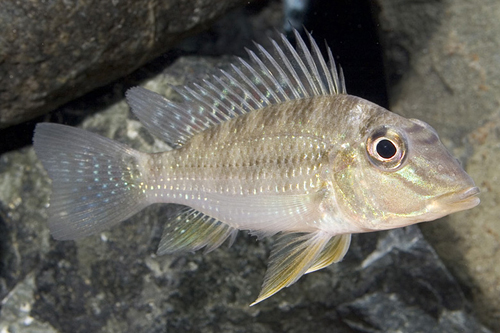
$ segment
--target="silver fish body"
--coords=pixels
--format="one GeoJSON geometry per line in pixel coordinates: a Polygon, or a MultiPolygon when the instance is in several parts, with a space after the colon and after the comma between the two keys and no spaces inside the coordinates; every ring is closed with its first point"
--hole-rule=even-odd
{"type": "Polygon", "coordinates": [[[310,35],[311,52],[295,31],[298,46],[295,50],[282,35],[280,44],[274,41],[274,56],[258,45],[260,55],[250,52],[251,64],[243,60],[229,72],[221,72],[221,76],[177,90],[184,98],[184,103],[174,103],[157,94],[138,87],[128,91],[127,98],[132,110],[147,128],[175,148],[171,151],[154,154],[141,153],[108,139],[77,129],[55,124],[37,125],[34,141],[35,150],[54,182],[49,213],[51,234],[58,239],[76,239],[98,232],[131,216],[152,203],[173,203],[185,206],[176,216],[167,221],[158,250],[160,254],[195,250],[205,247],[207,251],[217,248],[228,238],[234,239],[238,230],[246,230],[261,236],[279,235],[272,252],[262,291],[255,304],[297,281],[302,275],[325,267],[342,259],[349,246],[350,234],[395,228],[430,220],[458,211],[471,208],[479,203],[478,191],[472,180],[441,143],[435,131],[424,122],[399,116],[363,99],[345,94],[343,78],[338,76],[329,51],[330,67],[319,53],[316,44],[310,35]]]}

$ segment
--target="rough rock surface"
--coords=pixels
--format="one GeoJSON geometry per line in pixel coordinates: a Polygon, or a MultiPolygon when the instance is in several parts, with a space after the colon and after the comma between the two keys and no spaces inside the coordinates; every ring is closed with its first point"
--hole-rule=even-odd
{"type": "Polygon", "coordinates": [[[381,30],[381,37],[387,59],[391,89],[389,93],[391,109],[398,113],[427,121],[436,128],[443,140],[465,164],[469,172],[480,188],[482,204],[470,211],[452,215],[439,222],[422,225],[423,231],[450,268],[468,288],[480,318],[496,331],[500,331],[500,226],[498,222],[499,210],[498,167],[500,159],[499,141],[500,83],[500,34],[500,2],[487,0],[479,4],[464,0],[452,1],[407,1],[379,0],[378,14],[381,30]]]}
{"type": "MultiPolygon", "coordinates": [[[[17,332],[305,332],[490,332],[475,319],[475,312],[468,300],[469,294],[464,292],[416,227],[354,236],[351,248],[343,262],[303,277],[297,283],[254,307],[248,306],[258,294],[267,262],[272,240],[258,241],[242,232],[231,249],[224,246],[208,255],[201,253],[159,257],[155,255],[163,223],[173,207],[166,205],[152,206],[113,229],[77,242],[59,242],[51,239],[46,226],[46,210],[49,193],[49,182],[31,147],[0,155],[0,331],[17,332]]],[[[82,124],[84,128],[118,140],[143,151],[162,151],[166,147],[146,132],[130,113],[122,100],[89,118],[82,124]]],[[[228,58],[180,57],[165,70],[143,83],[145,87],[171,97],[173,93],[167,84],[181,85],[195,77],[203,77],[211,68],[228,65],[228,58]]],[[[270,32],[264,29],[253,34],[262,37],[270,32]]],[[[217,49],[218,43],[215,38],[209,49],[217,49]]],[[[117,87],[113,92],[123,95],[122,87],[117,87]]],[[[88,105],[95,109],[95,100],[88,100],[88,105]]],[[[265,21],[259,21],[259,26],[266,25],[265,21]]]]}
{"type": "MultiPolygon", "coordinates": [[[[45,224],[49,182],[31,147],[21,151],[5,154],[0,158],[1,200],[5,250],[2,262],[4,269],[0,278],[2,306],[0,329],[28,332],[123,332],[127,331],[162,332],[168,331],[231,332],[302,332],[310,330],[324,331],[335,327],[335,332],[398,332],[460,332],[464,331],[487,332],[471,315],[463,292],[416,227],[356,236],[345,260],[324,270],[306,276],[297,283],[255,307],[248,306],[258,293],[265,269],[271,241],[258,242],[242,232],[232,248],[223,247],[207,255],[201,253],[156,257],[155,252],[165,217],[173,207],[166,205],[153,206],[112,230],[75,242],[60,242],[51,240],[45,224]]],[[[121,141],[141,150],[156,151],[164,149],[164,145],[145,132],[137,121],[132,119],[123,101],[85,121],[83,127],[121,141]]],[[[168,95],[167,83],[183,83],[179,73],[190,73],[214,66],[214,61],[194,57],[180,59],[162,75],[144,85],[168,95]]]]}
{"type": "MultiPolygon", "coordinates": [[[[4,230],[5,255],[2,259],[5,269],[1,277],[2,327],[12,331],[73,332],[123,332],[127,331],[160,332],[303,332],[308,330],[346,332],[360,331],[367,332],[460,332],[464,331],[487,332],[471,315],[463,292],[416,227],[355,236],[350,251],[343,262],[302,278],[299,282],[253,308],[248,306],[257,296],[266,266],[271,240],[260,242],[242,232],[232,248],[223,247],[207,255],[201,253],[156,257],[155,251],[166,215],[172,207],[165,205],[153,206],[112,230],[75,242],[60,242],[51,240],[45,225],[49,183],[31,148],[21,151],[4,154],[0,160],[1,194],[1,207],[4,230]]],[[[123,101],[85,121],[83,127],[121,141],[141,150],[156,151],[164,149],[164,145],[151,137],[129,113],[123,101]]],[[[165,73],[146,83],[145,87],[169,95],[167,83],[182,84],[187,73],[199,73],[215,66],[214,61],[198,57],[179,58],[165,73]]]]}
{"type": "Polygon", "coordinates": [[[131,72],[168,49],[182,38],[195,31],[232,7],[245,1],[239,0],[206,0],[186,1],[182,0],[144,1],[121,0],[105,1],[86,0],[82,1],[24,1],[5,0],[0,7],[0,69],[0,128],[15,124],[52,110],[60,105],[131,72]]]}

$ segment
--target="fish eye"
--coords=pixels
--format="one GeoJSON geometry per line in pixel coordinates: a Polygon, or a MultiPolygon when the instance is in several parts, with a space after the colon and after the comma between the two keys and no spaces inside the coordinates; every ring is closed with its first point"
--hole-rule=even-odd
{"type": "Polygon", "coordinates": [[[388,159],[392,157],[396,154],[397,150],[395,144],[391,141],[387,139],[381,139],[376,145],[376,151],[380,157],[388,159]]]}
{"type": "Polygon", "coordinates": [[[366,144],[366,150],[368,158],[373,165],[385,171],[395,171],[401,167],[407,155],[407,145],[404,136],[400,134],[396,131],[386,127],[382,127],[372,132],[372,133],[368,138],[366,144]]]}

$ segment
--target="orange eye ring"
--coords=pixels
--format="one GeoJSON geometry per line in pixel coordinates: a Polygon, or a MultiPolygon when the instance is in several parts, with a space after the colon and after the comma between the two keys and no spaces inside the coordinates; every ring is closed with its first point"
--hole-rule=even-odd
{"type": "Polygon", "coordinates": [[[382,127],[372,132],[372,133],[368,138],[366,144],[366,150],[369,161],[376,167],[384,171],[395,171],[402,167],[407,155],[407,140],[403,135],[392,129],[386,127],[382,127]]]}

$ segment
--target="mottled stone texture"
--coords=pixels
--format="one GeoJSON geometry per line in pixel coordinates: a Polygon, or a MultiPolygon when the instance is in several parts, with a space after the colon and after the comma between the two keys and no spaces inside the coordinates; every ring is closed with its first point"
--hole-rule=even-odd
{"type": "MultiPolygon", "coordinates": [[[[174,208],[168,205],[152,206],[109,231],[78,241],[59,242],[51,239],[46,224],[50,183],[31,147],[0,155],[0,332],[304,332],[490,332],[475,319],[478,314],[493,327],[495,318],[491,305],[499,289],[490,289],[489,298],[476,296],[488,294],[480,278],[482,270],[471,270],[470,262],[461,268],[454,267],[458,257],[468,258],[468,252],[461,242],[470,241],[478,262],[483,258],[492,259],[481,266],[493,280],[496,264],[491,264],[497,253],[495,230],[488,223],[496,221],[499,213],[495,179],[500,154],[498,150],[498,118],[491,116],[485,125],[475,130],[474,124],[470,124],[469,144],[462,146],[460,136],[445,134],[445,142],[456,148],[457,156],[468,157],[468,168],[481,186],[484,198],[481,206],[465,214],[454,214],[454,224],[471,225],[475,232],[471,240],[446,227],[438,233],[442,240],[450,239],[457,245],[443,252],[440,243],[435,243],[441,255],[453,253],[452,260],[447,260],[453,276],[415,226],[393,231],[354,235],[350,251],[342,262],[303,277],[295,284],[254,307],[247,306],[258,296],[273,239],[257,240],[242,232],[231,249],[226,246],[206,255],[201,252],[157,257],[155,253],[166,217],[174,208]],[[491,252],[488,257],[483,252],[484,248],[491,252]],[[457,283],[455,276],[459,276],[463,283],[457,283]]],[[[147,133],[131,115],[123,99],[124,87],[129,83],[118,82],[101,98],[83,98],[72,110],[106,109],[86,119],[81,126],[89,130],[113,138],[142,151],[163,151],[166,146],[147,133]]],[[[184,50],[213,55],[222,53],[231,54],[245,46],[251,47],[250,39],[261,41],[283,22],[278,3],[272,3],[254,17],[244,14],[230,16],[216,28],[184,44],[184,50]]],[[[196,78],[202,78],[215,67],[228,66],[228,57],[206,57],[199,54],[156,62],[154,74],[143,68],[140,77],[149,77],[141,85],[173,98],[169,84],[181,85],[196,78]],[[164,63],[172,65],[159,71],[157,66],[164,63]]],[[[414,12],[395,10],[389,16],[395,19],[398,13],[417,16],[429,13],[446,13],[443,2],[435,1],[411,4],[414,12]]],[[[392,66],[399,74],[399,91],[409,91],[408,99],[418,95],[418,90],[404,90],[405,79],[412,80],[410,63],[418,58],[408,45],[406,67],[392,66]]],[[[412,43],[406,34],[397,35],[397,26],[404,27],[408,19],[398,18],[401,22],[380,32],[394,37],[387,47],[412,43]]],[[[448,133],[457,133],[454,126],[461,118],[448,111],[452,120],[442,126],[452,128],[448,133]]],[[[412,116],[420,111],[398,107],[396,95],[392,94],[391,100],[398,110],[412,116]]],[[[424,105],[430,113],[417,115],[435,125],[432,116],[437,112],[424,105]]],[[[363,44],[352,45],[347,38],[342,45],[362,53],[363,44]]],[[[347,13],[342,12],[322,13],[324,20],[347,13]]],[[[416,39],[429,40],[418,35],[420,22],[413,28],[416,39]]],[[[449,19],[449,16],[435,14],[434,21],[449,19]]],[[[450,225],[441,219],[428,225],[450,225]]],[[[328,36],[314,34],[319,42],[328,36]]],[[[433,29],[437,29],[445,23],[438,23],[433,29]]],[[[69,119],[61,112],[62,121],[69,119]]],[[[385,9],[380,5],[378,15],[385,9]]]]}
{"type": "MultiPolygon", "coordinates": [[[[153,206],[113,229],[77,242],[60,242],[51,240],[45,224],[49,182],[31,148],[3,155],[0,161],[0,177],[7,180],[0,189],[2,195],[0,205],[4,218],[6,252],[5,271],[0,275],[3,325],[12,331],[37,332],[303,332],[311,331],[360,332],[489,332],[472,317],[462,290],[424,239],[417,227],[354,236],[351,248],[343,262],[304,277],[297,283],[254,307],[248,307],[258,294],[265,270],[272,240],[258,241],[242,232],[232,248],[223,247],[209,254],[197,253],[157,257],[155,253],[163,224],[172,207],[165,205],[153,206]]],[[[130,114],[123,101],[85,121],[83,127],[113,138],[144,151],[164,150],[164,144],[153,139],[130,114]]],[[[170,83],[181,84],[193,76],[201,77],[211,68],[228,64],[201,57],[179,58],[171,67],[143,85],[171,97],[170,83]]]]}
{"type": "Polygon", "coordinates": [[[235,5],[247,2],[240,0],[147,0],[143,1],[123,0],[104,1],[90,0],[21,1],[3,0],[0,9],[0,112],[0,128],[15,124],[52,110],[60,105],[131,72],[173,46],[177,41],[199,29],[235,5]]]}
{"type": "MultiPolygon", "coordinates": [[[[258,294],[273,240],[258,241],[242,232],[231,249],[225,246],[205,256],[202,252],[157,257],[155,253],[166,217],[173,208],[167,205],[153,206],[113,229],[77,242],[63,242],[51,240],[45,222],[49,182],[31,147],[22,151],[5,154],[0,159],[1,196],[0,201],[3,223],[2,244],[6,244],[2,265],[0,297],[2,301],[0,328],[18,332],[282,332],[332,331],[341,332],[489,332],[471,316],[466,298],[460,287],[425,240],[417,227],[354,236],[351,248],[343,262],[305,276],[297,283],[254,307],[248,307],[258,294]]],[[[83,124],[84,128],[111,137],[144,151],[164,150],[164,145],[145,132],[137,121],[132,119],[125,103],[121,102],[90,118],[83,124]]],[[[144,85],[168,95],[169,88],[165,84],[186,80],[178,73],[190,73],[215,66],[215,61],[197,57],[180,59],[164,73],[144,85]]]]}
{"type": "Polygon", "coordinates": [[[424,233],[450,268],[468,288],[479,317],[496,331],[500,331],[500,225],[498,221],[500,196],[498,182],[500,154],[499,145],[500,94],[500,2],[493,0],[486,0],[479,3],[465,0],[443,1],[421,1],[379,0],[376,14],[379,20],[381,41],[385,52],[388,74],[391,83],[389,92],[391,109],[406,116],[418,118],[428,122],[436,128],[443,140],[465,164],[466,168],[481,190],[481,204],[472,210],[452,215],[437,223],[422,224],[424,233]]]}

